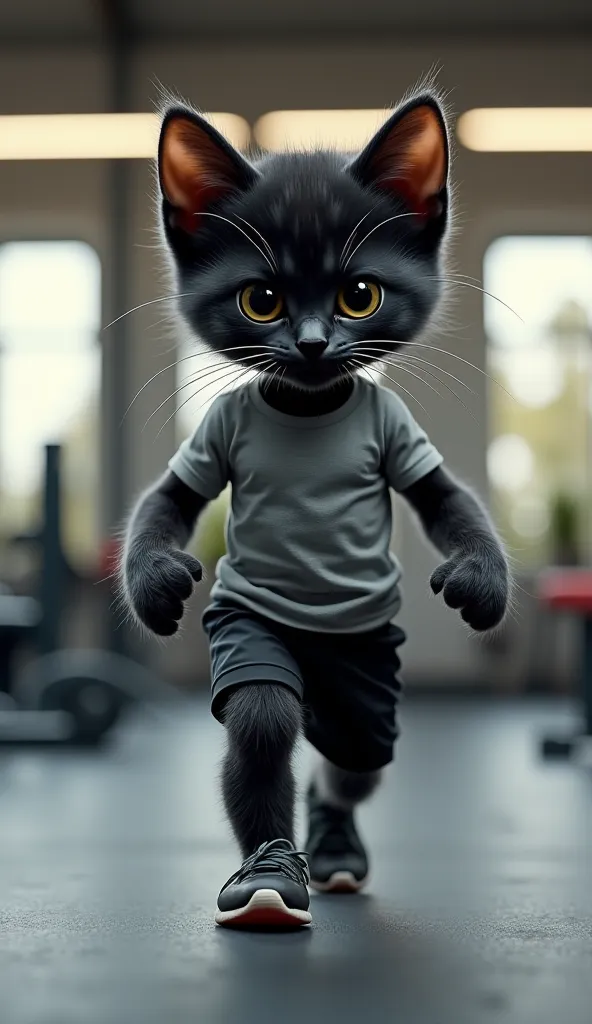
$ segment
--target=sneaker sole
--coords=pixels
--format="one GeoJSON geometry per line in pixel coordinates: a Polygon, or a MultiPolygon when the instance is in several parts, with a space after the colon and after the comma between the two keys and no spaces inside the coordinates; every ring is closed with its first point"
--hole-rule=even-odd
{"type": "Polygon", "coordinates": [[[268,928],[287,929],[303,927],[311,924],[312,918],[310,912],[288,908],[279,893],[271,889],[262,889],[256,891],[244,907],[229,911],[217,911],[215,918],[216,923],[221,926],[243,928],[268,928]]]}
{"type": "Polygon", "coordinates": [[[319,892],[326,893],[356,893],[365,887],[368,881],[368,876],[360,880],[356,879],[352,872],[345,871],[339,871],[333,873],[327,881],[323,882],[312,879],[310,881],[310,887],[319,892]]]}

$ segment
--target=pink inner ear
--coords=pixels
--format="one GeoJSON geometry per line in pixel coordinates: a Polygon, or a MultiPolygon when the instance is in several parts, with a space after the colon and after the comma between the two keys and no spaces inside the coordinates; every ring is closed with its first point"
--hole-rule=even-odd
{"type": "Polygon", "coordinates": [[[444,130],[434,110],[427,105],[413,110],[396,125],[375,154],[372,167],[377,185],[396,192],[404,198],[414,211],[425,217],[434,213],[434,201],[446,183],[447,161],[444,130]]]}
{"type": "Polygon", "coordinates": [[[178,225],[188,232],[195,232],[198,214],[227,191],[232,190],[234,183],[223,155],[215,144],[201,128],[184,117],[168,122],[161,148],[160,174],[162,188],[166,197],[176,210],[176,218],[178,225]]]}

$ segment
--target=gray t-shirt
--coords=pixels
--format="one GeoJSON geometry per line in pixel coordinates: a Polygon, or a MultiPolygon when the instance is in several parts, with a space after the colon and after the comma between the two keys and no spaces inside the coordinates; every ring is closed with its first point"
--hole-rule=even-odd
{"type": "Polygon", "coordinates": [[[396,393],[357,377],[351,396],[339,410],[314,418],[289,416],[273,409],[263,400],[256,382],[221,396],[213,403],[193,436],[184,441],[168,466],[190,488],[211,501],[231,483],[231,509],[227,525],[227,554],[218,562],[213,597],[228,598],[270,618],[295,627],[328,632],[363,632],[387,623],[400,608],[400,565],[389,549],[392,530],[392,506],[389,487],[401,492],[436,468],[443,460],[396,393]]]}

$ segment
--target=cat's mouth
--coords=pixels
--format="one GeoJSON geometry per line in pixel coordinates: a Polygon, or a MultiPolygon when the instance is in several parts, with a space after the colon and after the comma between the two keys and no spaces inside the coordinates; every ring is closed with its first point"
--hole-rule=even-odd
{"type": "Polygon", "coordinates": [[[348,376],[348,372],[343,360],[327,357],[323,357],[313,360],[296,360],[286,363],[283,378],[301,387],[316,389],[332,386],[340,380],[348,376]]]}

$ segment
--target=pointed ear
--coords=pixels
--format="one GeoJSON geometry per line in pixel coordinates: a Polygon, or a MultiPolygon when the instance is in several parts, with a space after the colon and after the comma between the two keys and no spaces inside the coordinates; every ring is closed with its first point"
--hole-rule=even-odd
{"type": "Polygon", "coordinates": [[[447,130],[442,111],[434,96],[427,94],[414,98],[405,104],[390,117],[350,166],[349,171],[361,183],[402,198],[412,210],[424,218],[439,217],[445,209],[445,192],[448,178],[449,154],[447,130]]]}
{"type": "Polygon", "coordinates": [[[218,200],[246,189],[254,183],[258,173],[249,163],[211,124],[191,110],[175,107],[167,111],[162,124],[159,143],[158,160],[159,181],[165,203],[169,205],[168,217],[169,225],[190,233],[196,232],[198,215],[218,200]]]}

